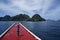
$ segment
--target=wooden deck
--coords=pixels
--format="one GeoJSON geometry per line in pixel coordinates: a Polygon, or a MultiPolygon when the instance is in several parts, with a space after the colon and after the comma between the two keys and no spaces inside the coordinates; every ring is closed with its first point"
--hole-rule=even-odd
{"type": "Polygon", "coordinates": [[[1,36],[0,39],[1,40],[42,40],[36,36],[26,28],[20,23],[18,24],[19,23],[15,23],[9,30],[4,33],[5,34],[1,36]],[[18,28],[18,26],[19,26],[19,27],[18,28]]]}

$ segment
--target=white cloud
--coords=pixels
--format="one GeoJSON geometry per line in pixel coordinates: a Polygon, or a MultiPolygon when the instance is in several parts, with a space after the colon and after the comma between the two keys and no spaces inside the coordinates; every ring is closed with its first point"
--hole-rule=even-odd
{"type": "Polygon", "coordinates": [[[46,19],[51,19],[56,20],[60,19],[60,6],[59,6],[54,9],[50,11],[47,12],[50,14],[46,14],[46,17],[45,15],[46,19]]]}
{"type": "Polygon", "coordinates": [[[45,13],[49,8],[53,2],[53,0],[43,0],[43,4],[42,9],[43,10],[42,13],[45,13]]]}
{"type": "MultiPolygon", "coordinates": [[[[39,14],[39,11],[40,11],[40,14],[43,17],[47,19],[49,18],[52,19],[59,14],[57,14],[60,10],[59,8],[60,6],[55,8],[56,9],[48,10],[52,6],[52,3],[53,5],[56,5],[54,4],[54,0],[10,0],[10,4],[7,5],[8,4],[0,3],[0,9],[16,14],[25,13],[23,11],[29,12],[28,13],[26,13],[27,14],[31,16],[36,13],[35,12],[33,12],[33,10],[39,10],[37,13],[39,14]],[[28,13],[29,13],[29,14],[28,13]],[[56,15],[57,14],[57,15],[56,15]],[[55,16],[54,15],[55,15],[55,16]],[[51,17],[52,17],[52,18],[51,17]]],[[[55,7],[55,6],[54,6],[55,7]]]]}
{"type": "Polygon", "coordinates": [[[40,0],[19,0],[21,1],[14,0],[13,3],[13,5],[17,6],[24,10],[34,10],[41,9],[42,1],[40,0]]]}
{"type": "Polygon", "coordinates": [[[22,10],[29,11],[42,9],[42,12],[45,13],[45,10],[46,12],[49,7],[52,1],[46,0],[11,0],[11,4],[10,5],[0,4],[2,6],[0,8],[7,10],[11,11],[9,10],[11,10],[15,11],[15,9],[17,13],[18,10],[22,10]],[[4,8],[4,6],[5,6],[5,7],[4,8]]]}

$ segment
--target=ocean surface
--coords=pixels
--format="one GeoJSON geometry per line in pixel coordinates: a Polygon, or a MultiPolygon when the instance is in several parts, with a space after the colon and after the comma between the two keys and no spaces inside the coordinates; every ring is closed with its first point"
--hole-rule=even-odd
{"type": "MultiPolygon", "coordinates": [[[[58,21],[43,21],[39,22],[21,22],[24,26],[36,35],[43,40],[60,40],[60,22],[58,21]]],[[[0,35],[8,28],[15,22],[12,21],[0,21],[0,35]]]]}

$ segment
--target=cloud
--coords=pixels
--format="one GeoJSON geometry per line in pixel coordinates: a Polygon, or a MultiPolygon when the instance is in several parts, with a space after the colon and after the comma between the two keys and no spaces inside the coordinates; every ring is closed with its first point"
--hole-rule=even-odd
{"type": "Polygon", "coordinates": [[[0,3],[9,4],[10,2],[10,0],[0,0],[0,3]]]}
{"type": "MultiPolygon", "coordinates": [[[[7,12],[8,14],[11,13],[10,15],[13,15],[11,14],[16,15],[22,13],[23,13],[27,14],[31,16],[35,14],[36,13],[40,14],[43,18],[50,19],[55,19],[53,20],[58,19],[60,19],[58,15],[59,15],[60,11],[59,7],[60,9],[60,0],[0,0],[0,11],[3,10],[4,10],[4,14],[5,12],[4,16],[7,12]],[[55,18],[56,17],[58,18],[55,18]]],[[[2,14],[1,11],[0,14],[2,14]]]]}
{"type": "Polygon", "coordinates": [[[36,13],[40,14],[43,18],[47,19],[58,20],[60,19],[59,16],[60,18],[60,1],[58,0],[54,0],[48,1],[50,0],[45,0],[43,3],[42,9],[38,10],[33,10],[34,13],[36,13]]]}
{"type": "Polygon", "coordinates": [[[41,9],[41,4],[42,4],[40,0],[22,0],[18,1],[14,0],[13,3],[13,5],[17,6],[24,10],[34,10],[41,9]]]}
{"type": "Polygon", "coordinates": [[[46,19],[51,19],[56,20],[60,19],[60,6],[57,6],[57,7],[51,10],[52,11],[45,12],[49,14],[46,14],[45,18],[46,16],[46,19]]]}
{"type": "MultiPolygon", "coordinates": [[[[37,0],[38,1],[34,0],[33,1],[32,3],[32,0],[27,1],[28,0],[11,0],[10,2],[12,3],[8,5],[4,3],[6,2],[2,3],[0,3],[0,9],[11,12],[16,14],[23,13],[23,11],[29,12],[27,13],[26,14],[30,13],[28,14],[31,15],[35,13],[31,12],[31,10],[36,10],[41,9],[41,8],[40,4],[42,3],[38,3],[41,1],[37,0]],[[30,3],[28,2],[30,1],[30,3]]],[[[7,0],[7,1],[8,1],[9,0],[7,0]]],[[[5,14],[6,14],[6,13],[5,12],[5,14]]]]}
{"type": "Polygon", "coordinates": [[[54,0],[51,5],[51,7],[50,5],[46,12],[45,14],[47,15],[44,17],[47,19],[58,20],[60,19],[59,16],[60,18],[60,0],[54,0]],[[46,14],[46,13],[47,13],[48,14],[46,14]]]}

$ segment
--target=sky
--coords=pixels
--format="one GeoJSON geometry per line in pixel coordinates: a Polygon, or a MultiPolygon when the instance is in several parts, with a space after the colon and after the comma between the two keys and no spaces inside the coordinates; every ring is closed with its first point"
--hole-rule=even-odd
{"type": "Polygon", "coordinates": [[[26,14],[30,16],[31,18],[34,14],[38,14],[42,17],[46,19],[57,20],[59,20],[60,18],[60,0],[0,0],[0,17],[2,17],[6,15],[14,16],[20,14],[26,14]]]}

